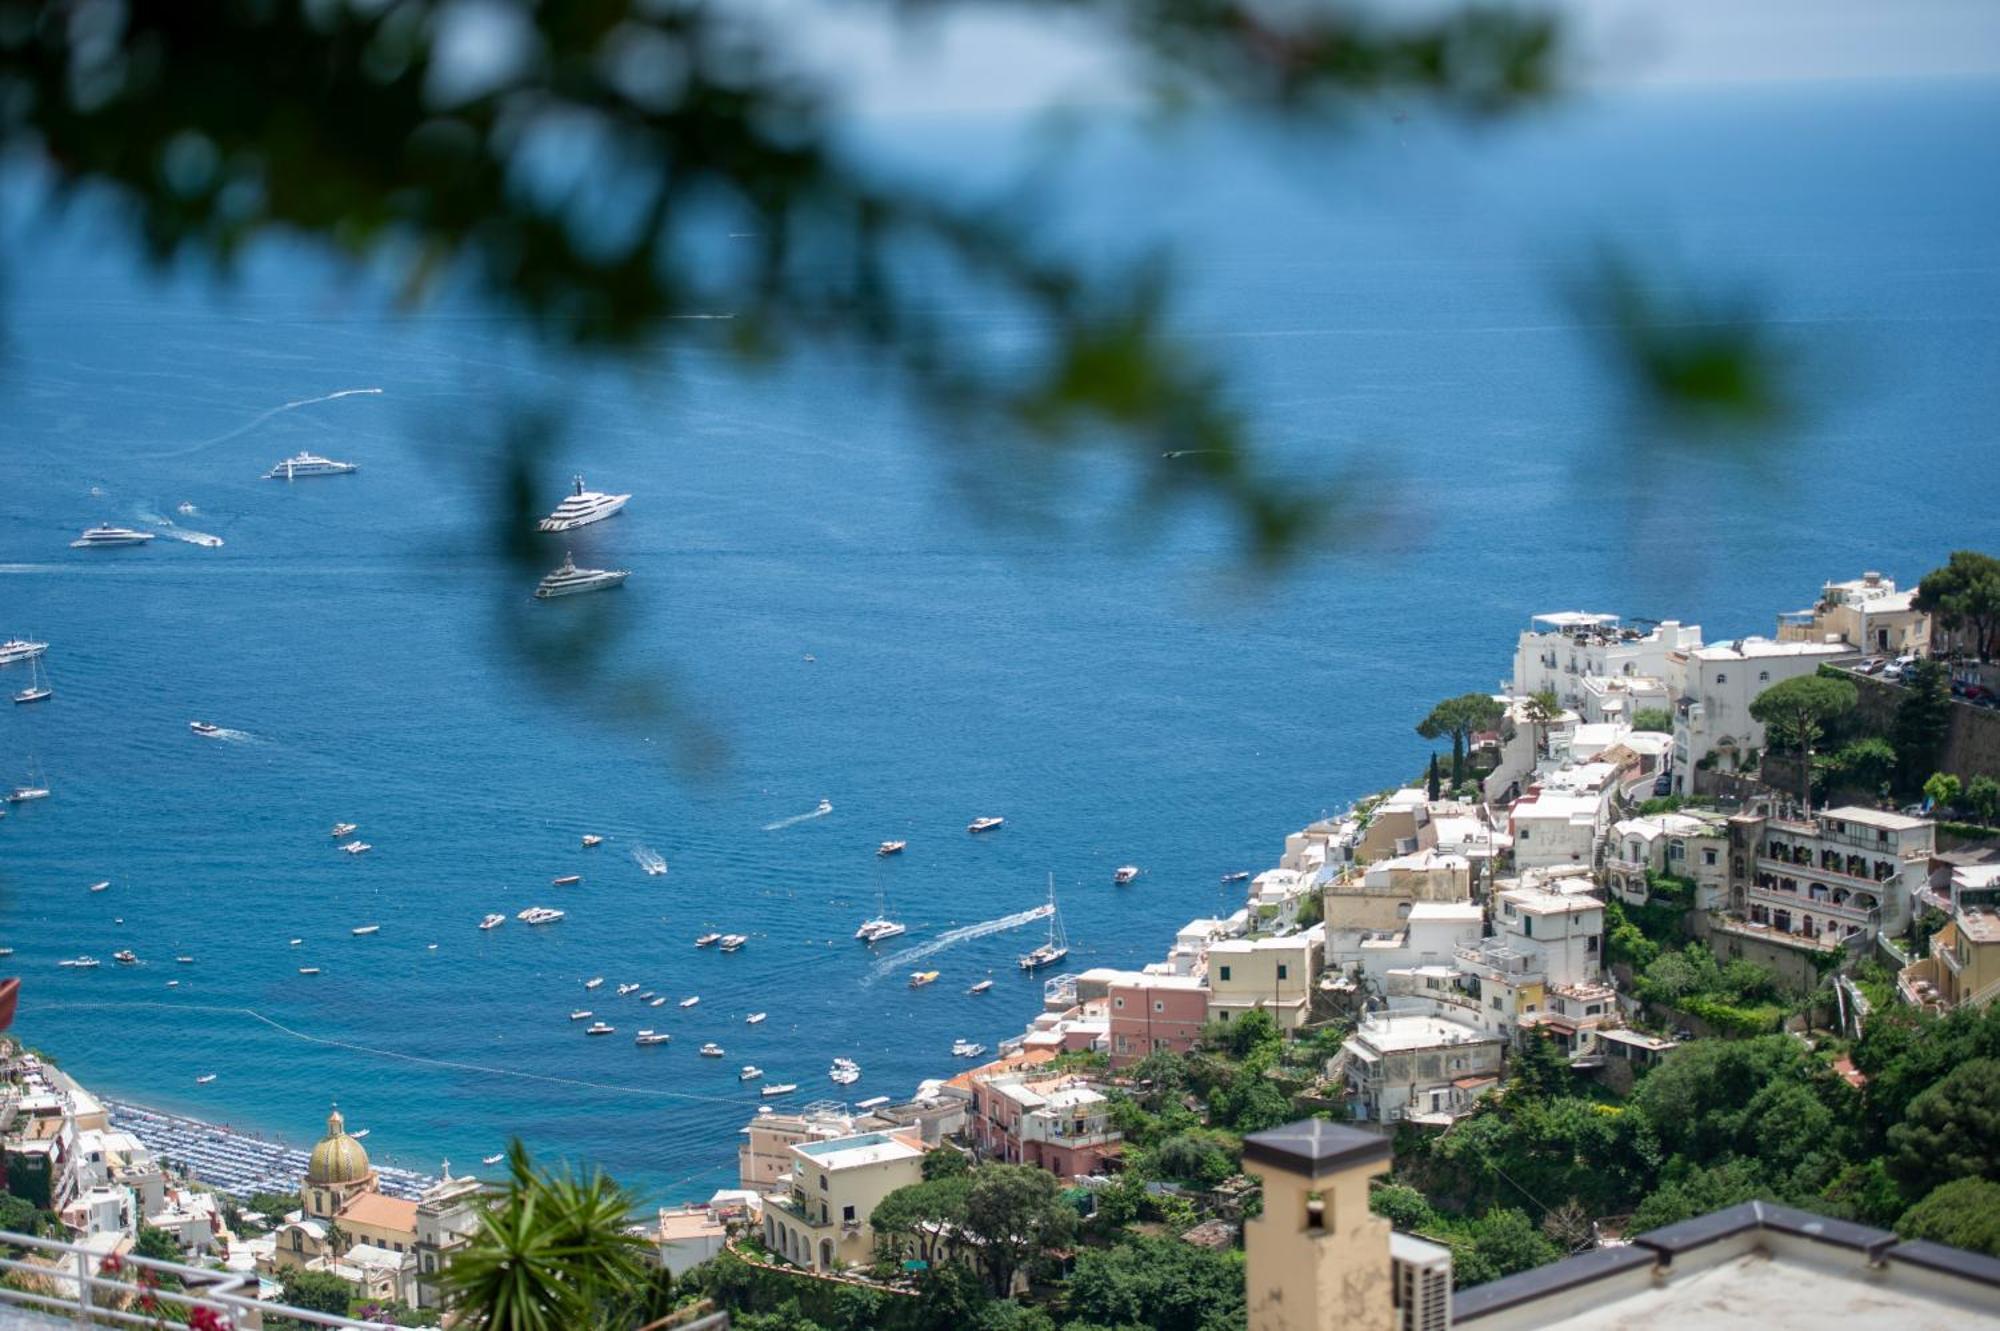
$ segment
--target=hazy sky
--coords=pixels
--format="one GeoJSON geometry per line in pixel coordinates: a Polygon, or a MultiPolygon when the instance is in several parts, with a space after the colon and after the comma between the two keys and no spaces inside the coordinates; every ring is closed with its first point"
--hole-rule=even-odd
{"type": "MultiPolygon", "coordinates": [[[[2000,75],[2000,0],[1559,0],[1583,63],[1579,81],[1602,86],[1657,86],[1853,79],[1910,79],[2000,75]]],[[[1113,42],[1087,24],[1032,6],[942,6],[952,17],[899,24],[881,19],[888,6],[869,0],[767,0],[808,48],[810,63],[835,77],[857,110],[887,115],[1029,109],[1052,104],[1128,101],[1132,94],[1113,42]]]]}

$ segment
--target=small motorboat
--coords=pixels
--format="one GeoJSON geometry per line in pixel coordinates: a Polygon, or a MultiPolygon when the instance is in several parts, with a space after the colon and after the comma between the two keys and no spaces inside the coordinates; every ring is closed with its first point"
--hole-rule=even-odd
{"type": "Polygon", "coordinates": [[[912,988],[928,986],[936,981],[940,973],[934,970],[912,972],[908,983],[912,988]]]}
{"type": "Polygon", "coordinates": [[[1247,881],[1251,876],[1250,871],[1234,871],[1222,875],[1221,882],[1228,883],[1247,881]]]}
{"type": "Polygon", "coordinates": [[[289,940],[289,946],[298,946],[302,944],[303,939],[298,937],[294,937],[289,940]]]}
{"type": "Polygon", "coordinates": [[[625,983],[617,986],[616,993],[620,997],[637,992],[640,987],[637,983],[625,983]]]}
{"type": "Polygon", "coordinates": [[[967,989],[967,994],[983,994],[992,988],[994,981],[990,977],[974,984],[967,989]]]}
{"type": "Polygon", "coordinates": [[[137,964],[139,960],[134,952],[128,949],[121,949],[113,954],[113,960],[122,965],[132,965],[137,964]]]}
{"type": "Polygon", "coordinates": [[[968,832],[976,834],[998,829],[1004,825],[1004,817],[994,816],[982,816],[974,819],[968,826],[968,832]]]}
{"type": "Polygon", "coordinates": [[[890,1103],[890,1097],[885,1095],[872,1097],[857,1102],[854,1106],[855,1110],[863,1112],[871,1112],[890,1103]]]}
{"type": "Polygon", "coordinates": [[[1122,886],[1130,883],[1140,876],[1141,871],[1137,866],[1125,865],[1117,868],[1114,872],[1114,884],[1122,886]]]}
{"type": "Polygon", "coordinates": [[[951,1051],[954,1056],[961,1057],[976,1057],[986,1052],[986,1045],[961,1039],[954,1043],[951,1051]]]}
{"type": "Polygon", "coordinates": [[[907,848],[907,842],[903,840],[885,840],[878,845],[877,855],[882,857],[893,856],[901,853],[907,848]]]}
{"type": "Polygon", "coordinates": [[[217,737],[223,732],[221,727],[204,721],[194,720],[189,722],[189,727],[193,733],[203,737],[217,737]]]}
{"type": "Polygon", "coordinates": [[[639,1001],[648,1001],[655,997],[654,991],[641,991],[638,995],[639,1001]]]}
{"type": "Polygon", "coordinates": [[[338,822],[331,828],[330,836],[334,839],[350,836],[358,829],[358,825],[351,822],[338,822]]]}
{"type": "Polygon", "coordinates": [[[766,1098],[781,1096],[795,1092],[798,1088],[796,1084],[786,1083],[785,1084],[767,1085],[760,1089],[760,1095],[766,1098]]]}
{"type": "Polygon", "coordinates": [[[210,1073],[198,1076],[195,1080],[197,1085],[205,1085],[214,1082],[217,1078],[217,1074],[210,1073]]]}
{"type": "Polygon", "coordinates": [[[381,926],[377,924],[370,924],[353,928],[351,934],[358,937],[372,935],[379,932],[381,926]]]}
{"type": "Polygon", "coordinates": [[[592,848],[601,844],[604,839],[601,835],[593,834],[584,834],[581,838],[581,845],[585,848],[592,848]]]}
{"type": "Polygon", "coordinates": [[[593,990],[599,988],[604,982],[603,977],[597,976],[585,981],[583,986],[588,990],[593,990]]]}
{"type": "Polygon", "coordinates": [[[57,965],[62,968],[91,969],[98,968],[101,964],[96,958],[85,955],[74,958],[60,960],[57,965]]]}
{"type": "Polygon", "coordinates": [[[829,1072],[829,1078],[836,1083],[842,1085],[850,1085],[858,1081],[861,1075],[858,1069],[835,1069],[829,1072]]]}
{"type": "Polygon", "coordinates": [[[184,501],[175,507],[177,513],[184,516],[190,516],[196,513],[196,506],[190,501],[184,501]]]}
{"type": "Polygon", "coordinates": [[[725,1053],[723,1047],[711,1041],[702,1045],[699,1052],[701,1056],[717,1058],[723,1057],[725,1053]]]}
{"type": "Polygon", "coordinates": [[[103,892],[111,885],[109,880],[103,880],[89,886],[89,891],[93,893],[103,892]]]}
{"type": "Polygon", "coordinates": [[[305,976],[316,976],[322,973],[321,968],[314,966],[298,967],[298,974],[305,976]]]}
{"type": "Polygon", "coordinates": [[[765,1021],[767,1014],[761,1011],[749,1014],[746,1020],[746,1024],[756,1025],[765,1021]]]}
{"type": "Polygon", "coordinates": [[[482,1164],[488,1166],[496,1165],[500,1163],[504,1160],[504,1153],[497,1153],[482,1158],[482,1164]]]}
{"type": "Polygon", "coordinates": [[[166,987],[172,988],[175,987],[179,987],[180,982],[177,980],[170,980],[166,982],[166,987]]]}
{"type": "Polygon", "coordinates": [[[665,1005],[668,1000],[665,996],[654,996],[649,1001],[649,1006],[657,1008],[665,1005]]]}
{"type": "Polygon", "coordinates": [[[551,881],[551,886],[564,886],[576,884],[582,880],[582,876],[578,874],[572,874],[554,877],[551,881]]]}
{"type": "Polygon", "coordinates": [[[739,1081],[760,1080],[764,1075],[762,1069],[752,1065],[744,1065],[739,1072],[739,1081]]]}
{"type": "Polygon", "coordinates": [[[364,1127],[349,1134],[355,1139],[359,1140],[368,1136],[372,1129],[364,1127]]]}
{"type": "Polygon", "coordinates": [[[503,924],[506,918],[504,914],[496,913],[488,913],[482,920],[479,926],[480,930],[490,930],[498,927],[503,924]]]}
{"type": "Polygon", "coordinates": [[[699,1004],[700,1000],[699,996],[691,996],[680,1001],[679,1006],[683,1009],[689,1009],[699,1004]]]}
{"type": "Polygon", "coordinates": [[[569,1019],[572,1021],[586,1020],[594,1017],[594,1013],[590,1010],[573,1010],[569,1015],[569,1019]]]}
{"type": "Polygon", "coordinates": [[[700,936],[696,939],[694,945],[698,948],[708,947],[720,941],[723,935],[717,932],[712,932],[700,936]]]}
{"type": "Polygon", "coordinates": [[[565,917],[565,912],[557,909],[542,907],[530,907],[519,913],[517,918],[531,925],[541,925],[559,921],[565,917]]]}
{"type": "Polygon", "coordinates": [[[350,855],[359,855],[367,852],[372,849],[371,844],[358,840],[354,840],[340,846],[341,851],[350,855]]]}
{"type": "Polygon", "coordinates": [[[815,810],[816,815],[822,816],[831,812],[834,807],[829,799],[823,798],[818,803],[815,810]]]}
{"type": "Polygon", "coordinates": [[[635,1038],[635,1044],[642,1046],[649,1046],[663,1044],[669,1042],[672,1038],[670,1034],[656,1032],[649,1030],[643,1030],[635,1038]]]}
{"type": "Polygon", "coordinates": [[[615,1033],[615,1028],[602,1021],[596,1021],[584,1031],[589,1036],[600,1036],[615,1033]]]}
{"type": "Polygon", "coordinates": [[[730,934],[725,936],[720,940],[719,949],[724,952],[733,952],[739,950],[748,940],[748,936],[737,934],[730,934]]]}
{"type": "Polygon", "coordinates": [[[176,963],[185,965],[194,963],[195,958],[190,955],[178,955],[175,959],[176,963]]]}

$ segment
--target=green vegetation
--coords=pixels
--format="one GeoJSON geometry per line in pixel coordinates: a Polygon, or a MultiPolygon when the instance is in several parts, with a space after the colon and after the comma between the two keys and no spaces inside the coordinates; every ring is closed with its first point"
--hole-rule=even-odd
{"type": "Polygon", "coordinates": [[[1651,816],[1678,811],[1685,808],[1714,808],[1717,802],[1709,797],[1677,794],[1650,798],[1641,802],[1637,812],[1642,816],[1651,816]]]}
{"type": "Polygon", "coordinates": [[[1158,1331],[1212,1331],[1241,1325],[1245,1317],[1242,1260],[1237,1252],[1216,1253],[1170,1238],[1146,1238],[1130,1236],[1107,1250],[1087,1250],[1080,1255],[1067,1286],[1067,1308],[1071,1327],[1146,1327],[1158,1331]]]}
{"type": "Polygon", "coordinates": [[[1668,710],[1655,708],[1641,709],[1634,714],[1631,724],[1634,731],[1665,733],[1671,733],[1673,729],[1673,716],[1668,710]]]}
{"type": "Polygon", "coordinates": [[[1964,1178],[1941,1186],[1903,1214],[1894,1227],[1906,1239],[1925,1239],[2000,1258],[2000,1184],[1984,1178],[1964,1178]]]}
{"type": "Polygon", "coordinates": [[[1925,798],[1936,808],[1948,807],[1956,802],[1962,789],[1959,779],[1954,775],[1942,772],[1934,772],[1924,783],[1922,788],[1925,798]]]}
{"type": "Polygon", "coordinates": [[[299,1268],[286,1268],[281,1272],[282,1302],[298,1309],[345,1316],[353,1299],[353,1289],[344,1281],[329,1272],[299,1268]]]}
{"type": "Polygon", "coordinates": [[[451,1307],[487,1331],[557,1331],[600,1324],[608,1312],[641,1297],[647,1285],[643,1240],[627,1232],[628,1218],[636,1208],[634,1199],[600,1173],[584,1177],[535,1171],[518,1140],[510,1146],[508,1186],[482,1216],[478,1230],[445,1270],[443,1280],[451,1307]]]}
{"type": "Polygon", "coordinates": [[[1820,780],[1824,787],[1852,787],[1878,794],[1895,779],[1899,761],[1895,747],[1883,738],[1870,736],[1849,742],[1837,751],[1820,760],[1820,780]]]}
{"type": "Polygon", "coordinates": [[[1534,753],[1542,753],[1547,728],[1560,719],[1564,711],[1554,691],[1546,689],[1532,694],[1522,706],[1522,714],[1531,727],[1534,753]]]}
{"type": "Polygon", "coordinates": [[[138,1257],[168,1262],[185,1262],[185,1253],[179,1243],[169,1232],[141,1222],[132,1250],[138,1257]]]}
{"type": "Polygon", "coordinates": [[[1963,798],[1964,807],[1984,823],[1989,825],[2000,824],[2000,780],[1989,774],[1982,773],[1973,777],[1965,787],[1963,798]]]}
{"type": "Polygon", "coordinates": [[[1788,747],[1799,754],[1802,802],[1810,808],[1813,750],[1830,724],[1853,710],[1859,693],[1850,680],[1814,674],[1783,680],[1760,693],[1749,703],[1750,716],[1764,724],[1772,747],[1788,747]]]}
{"type": "Polygon", "coordinates": [[[1921,580],[1912,604],[1918,609],[1931,614],[1939,628],[1963,634],[1974,655],[1981,661],[1992,660],[2000,648],[2000,560],[1981,552],[1962,550],[1953,552],[1944,567],[1931,572],[1921,580]]]}
{"type": "Polygon", "coordinates": [[[1946,668],[1938,661],[1926,659],[1912,663],[1904,672],[1897,709],[1891,727],[1892,743],[1898,755],[1899,780],[1903,789],[1912,789],[1937,765],[1950,722],[1951,702],[1946,668]]]}
{"type": "Polygon", "coordinates": [[[1502,704],[1487,694],[1468,693],[1440,701],[1415,728],[1420,737],[1433,740],[1449,736],[1452,746],[1452,786],[1457,787],[1464,779],[1464,765],[1467,743],[1473,733],[1498,728],[1505,713],[1502,704]]]}

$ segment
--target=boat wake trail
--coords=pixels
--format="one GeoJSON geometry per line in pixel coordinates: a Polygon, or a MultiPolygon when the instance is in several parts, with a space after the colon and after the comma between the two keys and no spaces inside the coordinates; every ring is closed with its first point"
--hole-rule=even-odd
{"type": "Polygon", "coordinates": [[[967,941],[1021,927],[1047,917],[1053,912],[1051,906],[1044,904],[996,919],[951,930],[919,945],[896,952],[878,961],[868,977],[869,981],[882,978],[945,949],[967,941]]]}
{"type": "Polygon", "coordinates": [[[265,411],[235,429],[177,451],[155,455],[160,460],[187,456],[222,444],[243,436],[274,417],[300,408],[357,395],[381,395],[384,391],[380,386],[339,390],[319,396],[288,402],[265,411]]]}
{"type": "Polygon", "coordinates": [[[825,816],[833,811],[830,801],[822,800],[819,806],[812,811],[779,820],[765,825],[763,831],[773,832],[825,816]]]}
{"type": "Polygon", "coordinates": [[[137,515],[140,520],[161,530],[162,534],[170,538],[206,548],[215,548],[224,545],[223,539],[218,536],[181,527],[170,519],[149,510],[141,509],[137,515]]]}
{"type": "Polygon", "coordinates": [[[668,868],[665,858],[648,846],[642,844],[633,846],[630,857],[649,875],[664,875],[668,868]]]}
{"type": "Polygon", "coordinates": [[[122,1003],[98,1003],[42,1004],[42,1010],[118,1010],[147,1009],[206,1012],[247,1017],[301,1042],[375,1057],[471,1073],[642,1097],[743,1106],[743,1098],[706,1095],[652,1088],[640,1088],[431,1057],[378,1048],[303,1033],[250,1008],[137,1001],[122,1003]]]}

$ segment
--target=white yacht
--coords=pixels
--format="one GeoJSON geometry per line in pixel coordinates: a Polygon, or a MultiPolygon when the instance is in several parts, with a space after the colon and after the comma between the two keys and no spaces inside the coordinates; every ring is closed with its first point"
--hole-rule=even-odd
{"type": "Polygon", "coordinates": [[[733,952],[740,949],[749,940],[746,935],[736,934],[726,934],[719,942],[719,950],[723,952],[733,952]]]}
{"type": "Polygon", "coordinates": [[[111,884],[109,880],[101,880],[90,885],[88,890],[93,893],[103,892],[108,889],[111,884]]]}
{"type": "Polygon", "coordinates": [[[711,932],[699,936],[695,941],[695,946],[700,948],[709,946],[720,941],[722,934],[715,932],[711,932]]]}
{"type": "Polygon", "coordinates": [[[746,1023],[751,1025],[760,1024],[766,1020],[767,1014],[761,1011],[750,1014],[746,1019],[746,1023]]]}
{"type": "Polygon", "coordinates": [[[1251,875],[1249,871],[1233,871],[1222,875],[1221,879],[1222,883],[1229,883],[1249,880],[1251,875]]]}
{"type": "Polygon", "coordinates": [[[202,737],[209,738],[219,737],[222,733],[222,727],[200,720],[189,721],[189,726],[192,732],[202,737]]]}
{"type": "Polygon", "coordinates": [[[636,983],[622,983],[617,986],[616,991],[617,995],[622,997],[636,992],[640,989],[640,985],[636,983]]]}
{"type": "Polygon", "coordinates": [[[699,1052],[701,1056],[719,1058],[724,1056],[725,1052],[723,1047],[713,1042],[708,1042],[701,1046],[699,1052]]]}
{"type": "Polygon", "coordinates": [[[501,926],[505,920],[505,915],[498,913],[490,913],[484,916],[479,926],[480,930],[490,930],[501,926]]]}
{"type": "Polygon", "coordinates": [[[48,643],[16,638],[0,643],[0,665],[31,659],[45,653],[48,643]]]}
{"type": "Polygon", "coordinates": [[[70,542],[71,548],[88,548],[142,545],[155,539],[155,533],[137,531],[132,529],[102,524],[84,530],[78,539],[70,542]]]}
{"type": "Polygon", "coordinates": [[[378,933],[381,926],[377,924],[370,924],[353,928],[350,933],[354,936],[368,936],[378,933]]]}
{"type": "Polygon", "coordinates": [[[582,881],[582,876],[577,874],[555,876],[551,881],[551,886],[566,886],[573,885],[582,881]]]}
{"type": "Polygon", "coordinates": [[[63,968],[92,969],[100,967],[100,963],[96,958],[85,955],[72,959],[63,959],[58,962],[58,966],[63,968]]]}
{"type": "Polygon", "coordinates": [[[6,797],[8,803],[18,804],[48,798],[51,793],[50,788],[31,782],[16,786],[6,797]]]}
{"type": "Polygon", "coordinates": [[[699,1004],[700,1000],[699,996],[691,996],[682,1000],[679,1005],[683,1009],[691,1008],[699,1004]]]}
{"type": "Polygon", "coordinates": [[[745,1065],[739,1071],[739,1081],[745,1081],[760,1080],[763,1076],[763,1070],[753,1065],[745,1065]]]}
{"type": "Polygon", "coordinates": [[[907,848],[907,840],[886,840],[880,843],[876,852],[879,857],[888,857],[902,853],[907,848]]]}
{"type": "Polygon", "coordinates": [[[496,1165],[502,1162],[504,1158],[504,1153],[496,1153],[482,1158],[482,1164],[488,1166],[496,1165]]]}
{"type": "Polygon", "coordinates": [[[593,1036],[606,1035],[615,1033],[615,1028],[603,1021],[597,1021],[585,1030],[586,1035],[593,1036]]]}
{"type": "Polygon", "coordinates": [[[974,819],[968,826],[968,833],[980,833],[998,829],[1004,825],[1004,817],[994,816],[982,816],[974,819]]]}
{"type": "Polygon", "coordinates": [[[321,968],[316,966],[303,966],[298,968],[298,974],[305,976],[316,976],[322,973],[321,968]]]}
{"type": "Polygon", "coordinates": [[[657,1008],[665,1005],[668,1000],[665,995],[651,997],[648,1001],[649,1006],[657,1008]]]}
{"type": "Polygon", "coordinates": [[[291,480],[303,477],[323,476],[353,473],[359,469],[356,464],[332,460],[306,451],[302,451],[296,455],[283,460],[266,473],[266,478],[291,480]]]}
{"type": "Polygon", "coordinates": [[[991,989],[994,983],[992,979],[988,978],[980,981],[969,987],[966,993],[974,995],[985,993],[991,989]]]}
{"type": "Polygon", "coordinates": [[[559,921],[565,917],[565,912],[557,909],[542,907],[530,907],[518,914],[517,918],[531,925],[541,925],[559,921]]]}
{"type": "Polygon", "coordinates": [[[657,1032],[650,1030],[642,1030],[636,1035],[635,1044],[642,1046],[649,1046],[663,1044],[669,1042],[672,1038],[670,1034],[657,1032]]]}
{"type": "Polygon", "coordinates": [[[198,1076],[195,1080],[197,1085],[204,1085],[212,1083],[217,1079],[217,1074],[210,1073],[198,1076]]]}
{"type": "Polygon", "coordinates": [[[592,848],[601,844],[604,838],[600,835],[596,834],[583,834],[581,838],[581,843],[583,848],[592,848]]]}
{"type": "Polygon", "coordinates": [[[574,1021],[588,1020],[594,1017],[594,1012],[590,1010],[573,1010],[569,1015],[569,1020],[574,1021]]]}
{"type": "Polygon", "coordinates": [[[1114,872],[1114,883],[1120,886],[1132,883],[1142,872],[1137,866],[1125,865],[1117,868],[1114,872]]]}
{"type": "Polygon", "coordinates": [[[629,570],[611,570],[579,568],[574,563],[573,554],[566,554],[563,564],[546,576],[535,590],[534,595],[539,600],[617,587],[629,577],[629,570]]]}
{"type": "Polygon", "coordinates": [[[121,949],[113,954],[113,960],[122,965],[133,965],[138,964],[138,959],[135,953],[128,949],[121,949]]]}
{"type": "Polygon", "coordinates": [[[573,491],[549,516],[538,523],[538,530],[549,533],[567,531],[611,517],[620,511],[630,499],[629,493],[615,495],[585,490],[582,475],[573,476],[573,491]]]}
{"type": "Polygon", "coordinates": [[[902,935],[908,931],[903,923],[883,918],[878,918],[863,925],[857,936],[867,943],[873,944],[902,935]]]}
{"type": "Polygon", "coordinates": [[[781,1096],[795,1092],[798,1088],[796,1084],[786,1083],[774,1085],[766,1085],[760,1089],[760,1095],[766,1098],[771,1098],[781,1096]]]}
{"type": "Polygon", "coordinates": [[[358,840],[353,840],[338,847],[341,851],[350,855],[360,855],[372,849],[372,844],[358,840]]]}
{"type": "Polygon", "coordinates": [[[584,982],[584,987],[588,990],[593,990],[600,987],[604,982],[603,977],[599,976],[590,979],[584,982]]]}
{"type": "Polygon", "coordinates": [[[351,836],[358,828],[357,824],[350,822],[339,822],[332,826],[330,836],[335,839],[351,836]]]}

